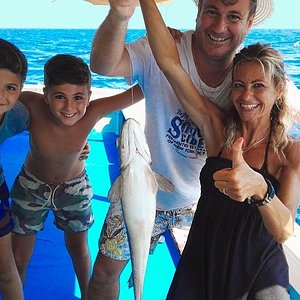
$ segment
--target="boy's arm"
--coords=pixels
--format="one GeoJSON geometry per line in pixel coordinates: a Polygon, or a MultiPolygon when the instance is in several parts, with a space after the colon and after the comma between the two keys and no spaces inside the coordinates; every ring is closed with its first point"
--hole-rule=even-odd
{"type": "Polygon", "coordinates": [[[37,102],[34,101],[40,101],[38,100],[43,99],[43,95],[42,94],[30,91],[22,91],[20,94],[18,101],[25,105],[28,109],[30,112],[31,110],[31,105],[33,105],[37,102]]]}
{"type": "Polygon", "coordinates": [[[108,97],[96,99],[91,101],[90,104],[90,108],[93,112],[98,114],[100,118],[108,114],[116,111],[121,110],[138,102],[144,98],[144,96],[140,87],[137,83],[136,85],[121,93],[108,97]]]}

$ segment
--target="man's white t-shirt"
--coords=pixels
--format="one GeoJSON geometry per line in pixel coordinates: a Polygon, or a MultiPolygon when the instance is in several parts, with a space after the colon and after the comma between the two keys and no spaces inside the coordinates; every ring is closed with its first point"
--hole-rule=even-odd
{"type": "MultiPolygon", "coordinates": [[[[152,53],[146,36],[134,43],[125,46],[131,57],[133,72],[133,77],[126,80],[134,82],[138,82],[142,89],[145,97],[146,116],[145,131],[153,162],[152,169],[168,178],[175,185],[175,191],[170,193],[159,191],[157,195],[157,210],[168,210],[182,208],[193,204],[198,201],[200,194],[199,174],[206,160],[206,151],[204,141],[200,131],[190,119],[175,96],[172,88],[162,72],[158,67],[152,53]]],[[[210,88],[200,81],[194,62],[192,52],[192,31],[183,32],[181,43],[177,43],[177,45],[182,64],[200,93],[208,97],[222,108],[227,110],[230,106],[229,94],[231,87],[231,74],[229,73],[219,87],[215,88],[210,88]]]]}

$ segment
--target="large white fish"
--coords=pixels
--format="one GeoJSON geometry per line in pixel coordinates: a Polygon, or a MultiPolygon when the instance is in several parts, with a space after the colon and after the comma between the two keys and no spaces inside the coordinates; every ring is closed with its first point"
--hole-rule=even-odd
{"type": "Polygon", "coordinates": [[[174,187],[172,183],[164,177],[151,169],[151,157],[148,145],[143,130],[137,121],[131,118],[126,120],[123,125],[118,141],[118,145],[121,165],[120,175],[114,183],[109,192],[108,198],[112,201],[121,200],[124,216],[125,223],[127,227],[130,249],[133,274],[134,293],[135,299],[139,300],[142,296],[144,279],[151,239],[151,235],[153,228],[155,218],[156,206],[156,196],[158,189],[165,191],[173,191],[174,187]]]}

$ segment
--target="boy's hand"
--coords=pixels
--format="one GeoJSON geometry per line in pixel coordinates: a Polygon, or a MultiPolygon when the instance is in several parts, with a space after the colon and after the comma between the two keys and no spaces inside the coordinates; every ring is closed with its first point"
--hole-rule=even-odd
{"type": "Polygon", "coordinates": [[[79,158],[79,160],[85,160],[87,159],[90,152],[90,147],[87,141],[86,142],[86,143],[83,149],[82,150],[81,154],[79,158]]]}

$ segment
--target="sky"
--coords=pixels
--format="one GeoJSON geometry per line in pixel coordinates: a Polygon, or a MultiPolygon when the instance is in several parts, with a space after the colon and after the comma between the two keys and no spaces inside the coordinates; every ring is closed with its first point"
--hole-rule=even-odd
{"type": "MultiPolygon", "coordinates": [[[[96,6],[83,0],[1,0],[1,9],[0,28],[89,28],[93,29],[98,27],[108,13],[109,6],[96,6]]],[[[193,0],[172,0],[172,2],[166,5],[159,5],[161,11],[168,26],[174,27],[180,29],[194,29],[195,25],[195,19],[197,10],[193,0]]],[[[299,0],[274,0],[275,8],[271,18],[256,28],[293,29],[300,29],[299,4],[299,0]]],[[[139,7],[130,21],[129,28],[135,28],[140,29],[145,27],[139,7]]]]}

